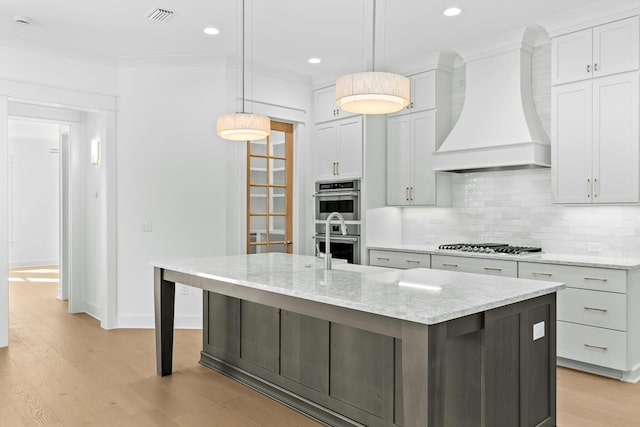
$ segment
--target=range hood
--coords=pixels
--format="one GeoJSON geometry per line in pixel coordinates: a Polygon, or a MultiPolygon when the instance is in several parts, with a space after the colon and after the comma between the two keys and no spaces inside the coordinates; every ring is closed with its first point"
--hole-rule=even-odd
{"type": "Polygon", "coordinates": [[[531,80],[532,50],[538,32],[528,27],[490,40],[481,41],[455,49],[466,65],[466,85],[465,100],[460,117],[448,136],[434,155],[434,170],[457,172],[488,169],[543,167],[550,167],[550,142],[536,112],[533,101],[531,80]]]}

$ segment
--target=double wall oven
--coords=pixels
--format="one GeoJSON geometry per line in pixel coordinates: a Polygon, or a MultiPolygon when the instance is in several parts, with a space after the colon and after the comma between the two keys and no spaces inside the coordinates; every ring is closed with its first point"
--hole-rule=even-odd
{"type": "Polygon", "coordinates": [[[346,259],[349,263],[360,264],[360,228],[361,214],[360,191],[360,180],[355,179],[342,181],[318,181],[315,185],[315,237],[316,251],[325,252],[325,242],[326,220],[331,213],[338,212],[343,215],[347,226],[347,235],[341,235],[340,226],[336,223],[330,224],[330,237],[331,243],[330,248],[333,258],[346,259]]]}

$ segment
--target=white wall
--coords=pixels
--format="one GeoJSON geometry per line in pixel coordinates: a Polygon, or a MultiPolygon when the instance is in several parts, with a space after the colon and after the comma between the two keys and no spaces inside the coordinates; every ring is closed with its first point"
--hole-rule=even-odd
{"type": "MultiPolygon", "coordinates": [[[[8,191],[8,174],[3,172],[0,176],[0,273],[4,272],[8,272],[8,206],[9,202],[8,191]]],[[[8,274],[0,274],[0,348],[8,345],[9,310],[8,307],[8,274]]],[[[8,97],[4,96],[0,94],[0,166],[7,170],[8,162],[8,97]]]]}
{"type": "MultiPolygon", "coordinates": [[[[225,68],[220,66],[142,67],[122,67],[119,72],[118,151],[117,155],[118,183],[117,203],[118,209],[118,327],[153,327],[153,270],[150,263],[154,260],[224,255],[226,242],[227,144],[215,137],[215,118],[226,110],[225,68]],[[152,222],[152,232],[141,232],[141,223],[152,222]]],[[[201,292],[189,288],[189,295],[182,295],[179,288],[176,303],[176,327],[201,327],[201,292]]]]}
{"type": "Polygon", "coordinates": [[[59,124],[20,120],[9,120],[9,159],[10,163],[9,178],[10,185],[9,238],[9,262],[11,267],[58,264],[59,258],[59,156],[56,152],[59,147],[59,136],[60,128],[59,124]]]}

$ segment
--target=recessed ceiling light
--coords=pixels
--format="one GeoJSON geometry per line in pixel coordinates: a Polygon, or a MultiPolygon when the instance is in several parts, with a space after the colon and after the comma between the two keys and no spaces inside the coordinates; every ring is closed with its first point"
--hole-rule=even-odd
{"type": "Polygon", "coordinates": [[[445,10],[444,10],[443,14],[446,16],[450,17],[459,15],[461,13],[461,9],[460,9],[456,7],[452,7],[445,10]]]}
{"type": "Polygon", "coordinates": [[[313,57],[308,59],[308,62],[312,64],[318,64],[322,62],[321,58],[313,57]]]}
{"type": "Polygon", "coordinates": [[[204,29],[204,33],[208,35],[218,35],[220,32],[221,31],[217,28],[213,27],[208,27],[204,29]]]}

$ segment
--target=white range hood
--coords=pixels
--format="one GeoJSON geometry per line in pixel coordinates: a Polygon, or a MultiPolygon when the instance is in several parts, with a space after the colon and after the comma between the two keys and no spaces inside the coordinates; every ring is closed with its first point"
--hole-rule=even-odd
{"type": "Polygon", "coordinates": [[[434,171],[462,171],[501,168],[550,167],[550,145],[549,138],[542,126],[533,103],[531,80],[532,52],[537,33],[530,27],[492,39],[474,43],[457,49],[466,66],[466,84],[465,101],[460,117],[448,136],[434,155],[434,171]]]}

